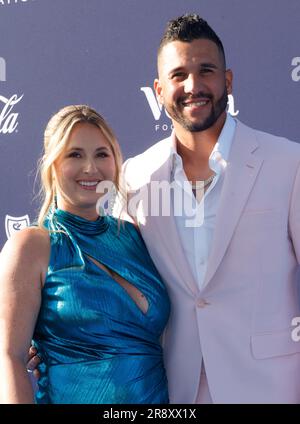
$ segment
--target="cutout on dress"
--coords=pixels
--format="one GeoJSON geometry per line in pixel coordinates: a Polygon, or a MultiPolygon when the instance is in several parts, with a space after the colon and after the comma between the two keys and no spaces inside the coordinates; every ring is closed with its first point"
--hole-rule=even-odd
{"type": "Polygon", "coordinates": [[[148,312],[149,305],[147,300],[143,293],[125,279],[105,265],[101,263],[92,257],[88,255],[86,255],[96,266],[105,272],[116,282],[124,288],[127,293],[135,303],[141,311],[145,314],[148,312]]]}

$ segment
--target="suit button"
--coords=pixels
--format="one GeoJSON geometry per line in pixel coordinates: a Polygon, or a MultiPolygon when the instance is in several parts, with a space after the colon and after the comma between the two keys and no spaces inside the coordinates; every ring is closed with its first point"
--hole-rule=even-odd
{"type": "Polygon", "coordinates": [[[203,308],[208,305],[211,304],[205,300],[206,299],[200,298],[198,299],[197,300],[196,304],[198,308],[203,308]]]}

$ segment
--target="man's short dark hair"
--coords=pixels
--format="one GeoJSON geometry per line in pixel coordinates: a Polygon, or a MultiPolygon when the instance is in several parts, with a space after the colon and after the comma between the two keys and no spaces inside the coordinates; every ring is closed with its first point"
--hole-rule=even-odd
{"type": "Polygon", "coordinates": [[[222,42],[213,29],[209,26],[207,22],[198,15],[196,14],[186,14],[179,17],[168,22],[164,33],[159,45],[158,52],[158,56],[165,45],[171,42],[176,41],[190,42],[196,39],[206,39],[210,40],[216,44],[218,48],[221,53],[224,60],[224,66],[226,64],[224,48],[222,42]]]}

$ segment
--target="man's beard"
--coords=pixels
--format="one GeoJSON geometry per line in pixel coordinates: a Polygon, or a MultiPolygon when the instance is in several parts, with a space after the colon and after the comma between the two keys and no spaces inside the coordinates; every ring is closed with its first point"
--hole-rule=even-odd
{"type": "MultiPolygon", "coordinates": [[[[190,132],[197,132],[204,131],[213,126],[218,119],[221,115],[226,109],[228,101],[227,89],[225,89],[221,97],[215,104],[211,103],[211,111],[210,115],[201,122],[192,122],[183,116],[182,112],[178,108],[177,106],[172,106],[170,109],[166,108],[167,111],[171,118],[179,124],[186,130],[190,132]]],[[[211,101],[213,96],[202,93],[199,93],[195,98],[203,97],[207,98],[211,101]]],[[[182,104],[183,98],[177,100],[177,104],[182,104]]]]}

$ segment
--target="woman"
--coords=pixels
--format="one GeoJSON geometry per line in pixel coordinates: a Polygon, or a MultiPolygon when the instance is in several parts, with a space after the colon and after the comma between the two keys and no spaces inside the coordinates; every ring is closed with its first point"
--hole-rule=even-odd
{"type": "Polygon", "coordinates": [[[38,221],[39,226],[25,229],[14,235],[6,244],[0,256],[0,345],[1,403],[33,403],[34,397],[26,369],[27,353],[32,338],[43,359],[40,369],[39,387],[35,397],[37,403],[168,403],[166,378],[159,339],[169,316],[169,300],[165,289],[136,228],[128,222],[121,222],[111,217],[99,217],[95,208],[98,198],[96,187],[101,181],[113,181],[118,188],[121,163],[121,155],[116,139],[104,119],[91,108],[82,105],[65,107],[52,117],[45,131],[45,150],[40,169],[44,198],[38,221]]]}

